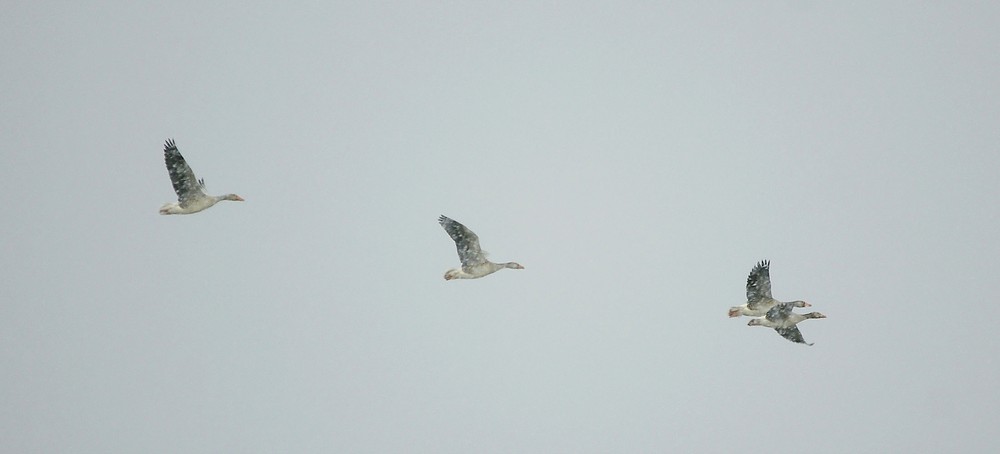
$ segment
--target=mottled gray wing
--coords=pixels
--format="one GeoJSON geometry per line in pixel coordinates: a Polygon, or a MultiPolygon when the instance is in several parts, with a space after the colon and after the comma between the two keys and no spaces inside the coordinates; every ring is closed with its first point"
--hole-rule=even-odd
{"type": "Polygon", "coordinates": [[[192,170],[178,150],[173,140],[169,139],[165,142],[164,153],[164,157],[166,166],[174,189],[178,197],[181,207],[185,207],[188,201],[206,196],[203,190],[204,182],[197,180],[192,170]]]}
{"type": "Polygon", "coordinates": [[[484,263],[486,260],[481,250],[478,237],[477,235],[460,223],[442,215],[438,220],[441,225],[453,240],[456,244],[458,255],[463,267],[475,266],[484,263]]]}
{"type": "Polygon", "coordinates": [[[753,268],[748,277],[746,287],[747,304],[751,309],[755,309],[760,302],[772,298],[771,293],[771,285],[769,275],[769,261],[764,260],[760,262],[753,268]]]}
{"type": "Polygon", "coordinates": [[[774,306],[766,313],[765,317],[769,320],[773,322],[778,322],[786,320],[792,312],[794,306],[789,303],[779,303],[774,306]]]}
{"type": "Polygon", "coordinates": [[[793,326],[782,328],[776,328],[775,330],[783,337],[793,342],[809,345],[813,344],[805,342],[803,337],[800,331],[797,326],[793,326]]]}

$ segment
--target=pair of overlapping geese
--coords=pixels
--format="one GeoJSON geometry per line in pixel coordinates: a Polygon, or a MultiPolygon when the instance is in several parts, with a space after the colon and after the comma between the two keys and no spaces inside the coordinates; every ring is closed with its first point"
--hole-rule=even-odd
{"type": "MultiPolygon", "coordinates": [[[[747,280],[746,289],[747,303],[729,309],[729,317],[749,316],[756,317],[749,321],[748,326],[762,326],[775,329],[778,334],[791,341],[808,345],[796,325],[805,319],[826,318],[823,314],[816,312],[801,314],[793,312],[793,307],[808,307],[812,305],[804,301],[781,302],[772,297],[768,261],[761,261],[752,270],[747,280]]],[[[178,202],[168,202],[161,207],[159,212],[164,215],[197,213],[213,206],[220,201],[244,201],[236,193],[210,197],[205,191],[204,180],[199,180],[178,150],[173,140],[167,139],[164,149],[165,163],[174,189],[178,198],[178,202]]],[[[524,269],[516,262],[496,263],[488,261],[480,246],[478,236],[464,225],[445,216],[440,216],[438,222],[455,242],[462,267],[446,271],[444,279],[474,279],[483,277],[505,268],[512,269],[524,269]]]]}

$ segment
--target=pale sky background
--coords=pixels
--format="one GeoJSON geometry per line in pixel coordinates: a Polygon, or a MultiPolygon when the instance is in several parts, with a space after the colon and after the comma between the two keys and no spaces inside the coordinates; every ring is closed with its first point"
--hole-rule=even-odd
{"type": "Polygon", "coordinates": [[[0,5],[0,188],[5,212],[0,216],[0,451],[14,453],[424,452],[429,453],[768,452],[980,452],[1000,445],[1000,337],[1000,204],[1000,4],[993,2],[523,2],[354,2],[166,3],[13,1],[0,5]],[[800,324],[809,348],[725,314],[743,301],[746,275],[760,259],[770,259],[775,298],[807,300],[830,318],[800,324]],[[192,216],[159,216],[158,207],[174,198],[161,155],[164,139],[171,137],[213,194],[233,192],[245,197],[192,216]],[[493,259],[524,264],[480,280],[445,282],[443,272],[459,263],[454,245],[435,220],[442,213],[474,229],[493,259]]]}

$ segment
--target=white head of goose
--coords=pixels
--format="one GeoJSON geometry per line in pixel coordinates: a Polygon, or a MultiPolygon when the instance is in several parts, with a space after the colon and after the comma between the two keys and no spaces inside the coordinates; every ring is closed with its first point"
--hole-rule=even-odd
{"type": "Polygon", "coordinates": [[[165,163],[174,189],[179,201],[165,203],[159,210],[160,215],[191,214],[199,212],[211,207],[220,201],[226,200],[231,201],[245,201],[241,197],[235,194],[228,194],[217,196],[210,196],[205,193],[204,180],[197,179],[193,171],[178,150],[173,140],[169,139],[165,142],[164,155],[165,163]]]}
{"type": "Polygon", "coordinates": [[[442,215],[438,220],[441,225],[456,244],[458,254],[462,264],[461,268],[448,270],[443,277],[447,280],[458,279],[471,279],[480,278],[505,268],[514,269],[523,269],[524,267],[516,262],[496,263],[487,260],[480,246],[478,236],[462,224],[442,215]]]}
{"type": "Polygon", "coordinates": [[[764,317],[756,318],[749,321],[747,326],[762,326],[775,329],[781,336],[793,342],[809,345],[814,345],[811,343],[806,343],[801,333],[796,325],[803,320],[810,319],[826,318],[826,316],[818,312],[814,312],[803,314],[799,314],[792,312],[794,306],[789,303],[779,303],[770,309],[764,317]]]}
{"type": "MultiPolygon", "coordinates": [[[[746,292],[747,302],[740,306],[731,307],[728,313],[729,317],[738,317],[742,315],[749,316],[764,316],[772,307],[783,302],[773,299],[771,293],[771,285],[769,275],[769,261],[763,259],[753,268],[748,277],[746,285],[746,292]]],[[[808,307],[812,305],[804,301],[792,301],[787,303],[797,307],[808,307]]]]}

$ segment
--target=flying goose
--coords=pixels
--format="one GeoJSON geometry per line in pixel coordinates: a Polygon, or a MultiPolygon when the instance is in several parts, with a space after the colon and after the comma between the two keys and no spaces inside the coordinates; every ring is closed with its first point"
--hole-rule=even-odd
{"type": "Polygon", "coordinates": [[[793,342],[806,344],[811,346],[813,343],[806,343],[796,324],[807,319],[811,319],[826,318],[826,316],[818,312],[813,312],[805,314],[792,313],[793,305],[790,303],[778,303],[769,310],[764,317],[756,318],[749,321],[747,326],[762,326],[775,329],[781,336],[793,342]]]}
{"type": "Polygon", "coordinates": [[[496,263],[489,261],[480,247],[478,236],[462,224],[445,216],[441,215],[438,220],[440,224],[454,241],[456,244],[458,255],[462,264],[461,268],[448,270],[444,276],[444,280],[461,279],[475,279],[491,274],[503,268],[518,269],[523,269],[522,265],[514,262],[496,263]]]}
{"type": "Polygon", "coordinates": [[[178,202],[167,202],[159,210],[160,215],[185,214],[191,214],[199,212],[211,207],[221,200],[238,201],[245,200],[236,194],[228,194],[220,196],[209,196],[204,191],[204,180],[198,180],[192,170],[178,150],[173,140],[169,139],[165,142],[164,155],[165,162],[172,184],[178,198],[178,202]]]}
{"type": "MultiPolygon", "coordinates": [[[[771,285],[769,275],[769,261],[763,259],[753,268],[748,277],[746,285],[746,289],[747,303],[740,306],[731,307],[728,313],[729,317],[738,317],[742,315],[751,316],[765,316],[771,308],[782,302],[774,299],[771,294],[771,285]]],[[[796,307],[808,307],[812,305],[804,301],[793,301],[788,303],[796,307]]]]}

